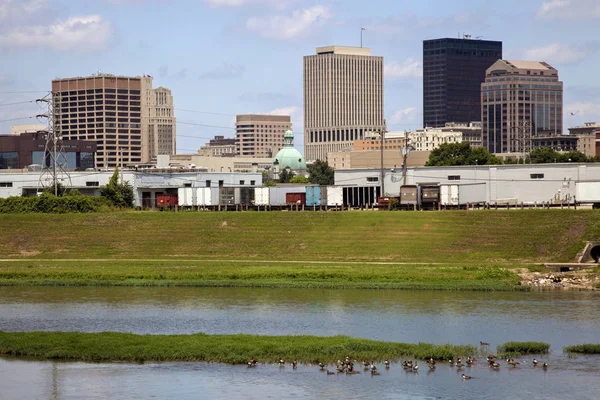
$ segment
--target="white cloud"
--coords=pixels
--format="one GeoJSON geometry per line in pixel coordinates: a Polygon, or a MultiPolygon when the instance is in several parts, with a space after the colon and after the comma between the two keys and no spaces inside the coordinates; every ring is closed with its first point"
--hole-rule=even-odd
{"type": "Polygon", "coordinates": [[[544,46],[529,48],[524,50],[524,59],[535,61],[546,61],[550,63],[555,62],[564,64],[575,63],[580,61],[588,55],[589,51],[588,49],[582,46],[570,46],[555,42],[544,46]]]}
{"type": "Polygon", "coordinates": [[[384,66],[384,76],[387,78],[397,79],[412,78],[419,78],[423,76],[423,69],[422,62],[413,58],[409,58],[401,64],[395,61],[388,63],[384,66]]]}
{"type": "Polygon", "coordinates": [[[38,12],[47,7],[47,0],[0,0],[0,20],[11,18],[22,18],[27,16],[38,12]]]}
{"type": "Polygon", "coordinates": [[[286,7],[292,4],[297,2],[297,0],[203,0],[207,5],[214,8],[237,8],[247,6],[265,6],[277,8],[281,9],[286,7]]]}
{"type": "Polygon", "coordinates": [[[390,120],[391,125],[399,125],[416,121],[417,113],[417,107],[409,107],[404,109],[396,111],[392,116],[390,120]]]}
{"type": "Polygon", "coordinates": [[[544,1],[538,9],[536,14],[536,18],[542,20],[549,20],[560,19],[564,20],[583,19],[600,18],[600,3],[596,0],[552,0],[550,1],[544,1]]]}
{"type": "Polygon", "coordinates": [[[330,18],[329,10],[326,7],[318,5],[310,8],[295,10],[290,16],[286,15],[272,15],[260,17],[252,17],[248,19],[246,25],[247,29],[256,33],[264,37],[283,40],[288,40],[307,35],[326,20],[330,18]]]}
{"type": "Polygon", "coordinates": [[[84,16],[73,16],[64,21],[57,21],[49,25],[41,25],[25,27],[20,27],[4,32],[0,32],[0,47],[49,47],[58,50],[96,50],[104,47],[111,34],[111,24],[98,15],[88,15],[84,16]]]}
{"type": "Polygon", "coordinates": [[[300,108],[296,106],[288,106],[286,107],[278,108],[267,113],[267,114],[274,115],[290,115],[290,116],[299,114],[300,108]]]}

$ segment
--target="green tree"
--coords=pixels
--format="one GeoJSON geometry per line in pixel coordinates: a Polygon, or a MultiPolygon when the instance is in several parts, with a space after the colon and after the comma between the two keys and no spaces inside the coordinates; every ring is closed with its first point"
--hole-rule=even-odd
{"type": "Polygon", "coordinates": [[[534,149],[530,152],[528,161],[532,164],[540,164],[549,163],[562,162],[562,155],[549,147],[539,148],[534,149]]]}
{"type": "Polygon", "coordinates": [[[299,184],[305,184],[310,183],[308,179],[303,175],[297,175],[293,177],[292,177],[290,181],[290,183],[299,184]]]}
{"type": "MultiPolygon", "coordinates": [[[[57,182],[56,187],[57,195],[60,197],[65,195],[67,191],[66,187],[60,182],[57,182]]],[[[45,188],[44,187],[43,193],[47,193],[53,195],[55,194],[55,190],[54,181],[52,184],[45,188]]]]}
{"type": "Polygon", "coordinates": [[[313,184],[324,185],[334,185],[334,170],[330,167],[326,161],[317,160],[312,164],[307,167],[309,175],[308,181],[313,184]]]}
{"type": "Polygon", "coordinates": [[[291,180],[294,176],[293,172],[291,172],[288,168],[284,168],[279,174],[279,183],[290,183],[291,180]]]}
{"type": "Polygon", "coordinates": [[[437,148],[431,151],[429,159],[425,166],[449,166],[472,165],[495,165],[502,164],[502,160],[492,154],[486,149],[482,147],[471,147],[469,142],[463,142],[459,143],[444,143],[437,148]]]}
{"type": "Polygon", "coordinates": [[[132,208],[134,204],[134,194],[132,186],[128,182],[118,183],[119,175],[118,167],[115,171],[108,184],[100,188],[101,196],[105,198],[110,203],[116,207],[125,208],[132,208]]]}

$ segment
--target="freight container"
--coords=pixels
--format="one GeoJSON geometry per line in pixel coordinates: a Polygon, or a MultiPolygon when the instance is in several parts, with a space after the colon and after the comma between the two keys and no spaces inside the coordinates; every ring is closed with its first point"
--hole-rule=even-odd
{"type": "Polygon", "coordinates": [[[327,186],[325,191],[326,193],[326,205],[331,207],[334,206],[339,206],[343,205],[343,188],[340,186],[327,186]]]}
{"type": "Polygon", "coordinates": [[[213,205],[213,204],[211,196],[211,189],[207,187],[205,188],[196,188],[196,205],[199,206],[208,206],[213,205]]]}
{"type": "Polygon", "coordinates": [[[286,204],[289,205],[305,205],[306,203],[306,193],[296,192],[289,192],[291,193],[286,193],[286,204]]]}
{"type": "Polygon", "coordinates": [[[445,207],[458,207],[460,203],[459,202],[459,185],[455,184],[444,184],[440,186],[440,204],[445,207]]]}
{"type": "Polygon", "coordinates": [[[219,204],[222,206],[231,206],[235,204],[235,192],[233,187],[223,187],[219,188],[219,204]]]}
{"type": "Polygon", "coordinates": [[[192,206],[194,205],[193,192],[194,188],[189,188],[185,187],[187,188],[178,188],[178,205],[181,207],[187,207],[192,206]]]}
{"type": "Polygon", "coordinates": [[[593,204],[600,203],[600,182],[596,181],[580,181],[575,184],[576,188],[576,192],[575,197],[577,202],[582,203],[591,203],[593,204]]]}
{"type": "Polygon", "coordinates": [[[462,184],[458,185],[458,194],[459,204],[462,206],[470,204],[472,205],[479,204],[483,204],[487,202],[487,187],[486,183],[473,183],[471,184],[462,184]]]}
{"type": "Polygon", "coordinates": [[[321,187],[319,186],[306,186],[306,205],[311,207],[314,206],[320,206],[321,204],[321,187]]]}
{"type": "Polygon", "coordinates": [[[210,188],[210,193],[211,203],[213,206],[217,206],[221,203],[219,203],[220,199],[220,189],[216,187],[212,188],[210,188]]]}
{"type": "Polygon", "coordinates": [[[255,193],[254,192],[254,188],[246,187],[239,187],[241,188],[236,188],[235,194],[236,192],[235,204],[239,204],[245,206],[249,206],[254,204],[254,198],[255,193]]]}
{"type": "Polygon", "coordinates": [[[158,208],[170,208],[175,207],[178,203],[178,196],[173,194],[160,194],[156,196],[156,203],[158,208]]]}
{"type": "Polygon", "coordinates": [[[305,186],[284,185],[285,186],[274,186],[269,188],[269,198],[271,206],[286,206],[287,204],[286,193],[305,193],[306,191],[305,186]]]}
{"type": "Polygon", "coordinates": [[[440,187],[437,185],[419,185],[419,207],[422,209],[437,209],[439,205],[440,199],[440,187]]]}
{"type": "Polygon", "coordinates": [[[255,205],[260,206],[266,206],[270,204],[269,201],[269,187],[259,187],[255,189],[255,205]]]}
{"type": "Polygon", "coordinates": [[[411,206],[415,207],[418,202],[418,187],[415,185],[402,185],[400,189],[400,202],[401,206],[411,206]]]}

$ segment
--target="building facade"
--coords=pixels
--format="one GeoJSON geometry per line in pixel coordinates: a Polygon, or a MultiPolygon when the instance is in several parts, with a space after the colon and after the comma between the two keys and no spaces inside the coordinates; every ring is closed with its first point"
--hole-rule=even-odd
{"type": "Polygon", "coordinates": [[[328,153],[352,147],[355,140],[363,140],[367,132],[381,132],[384,128],[384,104],[383,57],[371,56],[371,49],[337,46],[317,48],[316,55],[304,56],[304,137],[305,159],[313,161],[318,159],[325,160],[328,153]]]}
{"type": "Polygon", "coordinates": [[[23,124],[19,125],[15,125],[11,126],[11,130],[10,134],[13,135],[20,135],[26,133],[33,133],[41,131],[45,131],[47,129],[46,125],[42,124],[23,124]]]}
{"type": "Polygon", "coordinates": [[[568,128],[569,134],[578,137],[577,150],[589,157],[594,157],[598,155],[596,148],[596,137],[597,133],[600,133],[600,122],[586,122],[583,126],[579,126],[573,127],[568,128]]]}
{"type": "Polygon", "coordinates": [[[486,80],[481,86],[481,109],[483,146],[493,153],[528,153],[533,147],[532,139],[536,136],[556,136],[562,134],[563,84],[559,79],[557,70],[545,62],[516,61],[499,60],[486,71],[486,80]]]}
{"type": "Polygon", "coordinates": [[[226,138],[223,136],[216,136],[206,144],[199,149],[198,154],[203,156],[222,157],[232,157],[236,155],[236,138],[226,138]]]}
{"type": "Polygon", "coordinates": [[[408,133],[408,140],[413,149],[417,151],[430,151],[436,149],[442,144],[459,143],[463,142],[463,136],[462,132],[444,131],[440,129],[432,128],[426,128],[418,131],[408,133]]]}
{"type": "Polygon", "coordinates": [[[93,140],[97,142],[96,166],[100,168],[114,168],[120,165],[132,165],[149,162],[154,156],[167,152],[175,153],[175,118],[173,112],[173,101],[169,90],[164,88],[152,89],[152,77],[148,76],[129,77],[106,74],[98,74],[87,77],[57,79],[52,81],[52,87],[56,127],[66,140],[93,140]]]}
{"type": "Polygon", "coordinates": [[[236,116],[236,136],[235,140],[236,150],[236,154],[241,157],[271,158],[284,146],[284,136],[286,131],[291,129],[291,117],[287,115],[245,114],[236,116]]]}
{"type": "Polygon", "coordinates": [[[423,127],[444,127],[447,122],[458,122],[462,123],[479,120],[480,112],[480,96],[481,84],[485,81],[486,71],[493,63],[502,58],[502,42],[471,39],[468,34],[462,39],[447,38],[428,40],[423,41],[423,127]]]}
{"type": "MultiPolygon", "coordinates": [[[[24,169],[33,165],[44,168],[51,168],[51,155],[46,152],[46,141],[43,134],[33,133],[24,133],[19,135],[0,135],[0,170],[9,169],[24,169]]],[[[94,158],[97,147],[95,141],[68,140],[64,140],[62,144],[63,150],[63,155],[57,157],[57,161],[62,164],[64,169],[71,170],[83,170],[95,167],[94,158]]]]}
{"type": "Polygon", "coordinates": [[[159,155],[171,155],[176,154],[176,120],[174,110],[172,91],[166,88],[160,87],[155,89],[148,89],[145,94],[148,117],[148,150],[150,159],[154,158],[159,155]]]}

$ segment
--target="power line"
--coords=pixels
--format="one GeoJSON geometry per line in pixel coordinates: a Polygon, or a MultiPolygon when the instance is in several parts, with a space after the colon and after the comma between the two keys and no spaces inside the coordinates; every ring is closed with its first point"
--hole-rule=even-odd
{"type": "Polygon", "coordinates": [[[3,122],[18,121],[16,120],[32,119],[36,117],[30,116],[28,117],[12,118],[13,119],[0,120],[0,123],[3,122]]]}
{"type": "Polygon", "coordinates": [[[10,103],[6,103],[0,104],[0,106],[6,106],[22,104],[32,103],[36,100],[29,100],[31,101],[26,101],[10,103]]]}
{"type": "Polygon", "coordinates": [[[48,91],[46,90],[44,91],[0,91],[0,94],[17,94],[34,93],[48,93],[48,91]]]}

